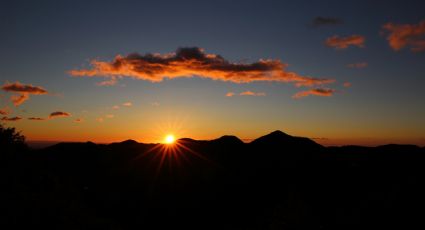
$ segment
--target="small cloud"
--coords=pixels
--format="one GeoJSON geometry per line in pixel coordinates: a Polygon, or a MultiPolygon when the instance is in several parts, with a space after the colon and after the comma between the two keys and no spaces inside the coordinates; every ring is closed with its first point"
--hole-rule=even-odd
{"type": "Polygon", "coordinates": [[[238,94],[236,94],[232,92],[228,92],[226,95],[226,97],[241,96],[266,96],[266,93],[262,92],[245,91],[243,92],[242,92],[238,94]]]}
{"type": "Polygon", "coordinates": [[[7,107],[5,107],[1,109],[0,110],[0,115],[7,115],[11,113],[11,112],[10,108],[6,106],[7,107]]]}
{"type": "Polygon", "coordinates": [[[71,116],[71,114],[66,112],[58,111],[54,112],[53,112],[49,115],[49,119],[51,119],[61,117],[67,117],[71,116]]]}
{"type": "Polygon", "coordinates": [[[29,94],[36,95],[41,95],[46,94],[49,92],[48,91],[41,87],[37,86],[33,86],[30,84],[25,85],[17,81],[18,82],[12,83],[7,83],[2,86],[2,90],[6,91],[7,92],[17,93],[19,95],[12,95],[11,100],[15,106],[18,106],[24,102],[29,99],[29,94]]]}
{"type": "Polygon", "coordinates": [[[18,121],[22,119],[21,117],[7,117],[5,116],[1,118],[1,121],[7,121],[5,122],[12,121],[18,121]]]}
{"type": "Polygon", "coordinates": [[[362,48],[364,47],[365,39],[365,37],[360,35],[353,35],[345,37],[340,37],[337,35],[335,35],[326,39],[325,44],[330,47],[333,47],[337,49],[345,49],[349,47],[350,46],[356,46],[362,48]]]}
{"type": "Polygon", "coordinates": [[[131,107],[133,104],[130,102],[126,102],[122,104],[123,106],[127,107],[131,107]]]}
{"type": "Polygon", "coordinates": [[[39,121],[44,121],[45,119],[46,118],[36,117],[29,117],[28,120],[39,121]]]}
{"type": "Polygon", "coordinates": [[[333,95],[336,91],[337,90],[331,89],[327,89],[318,88],[314,89],[311,89],[306,91],[302,91],[297,93],[294,95],[293,94],[293,98],[297,99],[305,97],[312,95],[318,96],[329,97],[333,95]]]}
{"type": "Polygon", "coordinates": [[[158,102],[154,102],[150,104],[155,107],[161,106],[160,105],[160,103],[158,102]]]}
{"type": "Polygon", "coordinates": [[[116,85],[117,81],[116,77],[112,77],[108,80],[102,81],[103,82],[96,83],[96,85],[101,86],[111,86],[116,85]]]}
{"type": "Polygon", "coordinates": [[[111,119],[112,118],[114,118],[114,115],[112,114],[108,114],[104,117],[111,119]]]}
{"type": "Polygon", "coordinates": [[[348,82],[346,82],[342,85],[347,88],[348,88],[352,86],[352,83],[348,82]]]}
{"type": "Polygon", "coordinates": [[[255,92],[249,91],[245,91],[243,92],[242,92],[238,95],[243,96],[266,96],[266,93],[262,92],[255,92]]]}
{"type": "Polygon", "coordinates": [[[23,93],[19,95],[12,95],[11,98],[12,103],[16,106],[18,106],[22,104],[24,102],[29,99],[29,95],[27,93],[23,93]]]}
{"type": "Polygon", "coordinates": [[[225,96],[228,97],[232,97],[236,94],[232,92],[228,92],[228,94],[227,92],[225,96]]]}
{"type": "Polygon", "coordinates": [[[398,51],[407,46],[411,48],[409,49],[414,52],[418,52],[425,51],[425,19],[417,24],[402,24],[388,23],[382,26],[384,33],[388,32],[387,40],[390,46],[393,50],[398,51]]]}
{"type": "Polygon", "coordinates": [[[117,110],[120,108],[118,105],[116,105],[112,107],[112,109],[117,110]]]}
{"type": "Polygon", "coordinates": [[[315,27],[325,26],[332,25],[339,25],[344,23],[342,19],[333,17],[320,17],[320,16],[313,19],[312,25],[315,27]]]}
{"type": "Polygon", "coordinates": [[[80,118],[78,118],[73,121],[76,123],[80,123],[84,121],[84,119],[80,118]]]}
{"type": "Polygon", "coordinates": [[[360,62],[358,63],[353,63],[347,64],[347,67],[349,68],[353,68],[360,69],[365,68],[369,65],[368,64],[367,62],[360,62]]]}
{"type": "Polygon", "coordinates": [[[104,118],[100,117],[95,119],[97,120],[95,121],[99,122],[103,122],[104,120],[104,118]]]}

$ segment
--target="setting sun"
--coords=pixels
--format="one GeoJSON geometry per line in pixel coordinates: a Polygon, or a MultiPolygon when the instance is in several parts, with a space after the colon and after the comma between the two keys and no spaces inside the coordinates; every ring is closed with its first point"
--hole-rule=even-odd
{"type": "Polygon", "coordinates": [[[167,144],[171,144],[175,142],[175,137],[174,136],[170,134],[171,135],[167,135],[164,139],[164,143],[167,144]]]}

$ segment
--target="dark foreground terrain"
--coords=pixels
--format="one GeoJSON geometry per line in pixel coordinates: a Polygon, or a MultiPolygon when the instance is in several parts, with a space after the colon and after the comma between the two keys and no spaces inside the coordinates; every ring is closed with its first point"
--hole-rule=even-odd
{"type": "Polygon", "coordinates": [[[143,144],[131,141],[106,145],[97,145],[93,143],[63,143],[39,150],[3,151],[1,159],[0,229],[302,229],[356,229],[396,227],[402,229],[425,229],[425,149],[415,146],[388,145],[372,148],[351,146],[326,148],[308,139],[295,137],[276,131],[247,144],[232,136],[226,136],[210,141],[197,141],[189,139],[181,139],[173,146],[143,144]]]}

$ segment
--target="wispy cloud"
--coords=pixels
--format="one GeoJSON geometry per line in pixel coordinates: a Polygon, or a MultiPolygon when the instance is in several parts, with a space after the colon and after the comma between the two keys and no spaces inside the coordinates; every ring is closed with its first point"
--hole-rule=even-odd
{"type": "Polygon", "coordinates": [[[53,112],[49,115],[49,119],[57,118],[62,117],[67,117],[71,116],[71,114],[67,112],[59,111],[55,111],[57,112],[53,112]]]}
{"type": "Polygon", "coordinates": [[[29,117],[28,120],[39,121],[44,121],[45,119],[46,118],[36,117],[29,117]]]}
{"type": "Polygon", "coordinates": [[[18,106],[24,102],[29,99],[29,94],[36,95],[41,95],[46,94],[49,92],[48,91],[41,87],[37,86],[33,86],[30,84],[25,85],[17,81],[18,82],[12,83],[6,83],[2,86],[2,90],[6,91],[7,92],[17,93],[19,95],[12,95],[11,100],[15,106],[18,106]]]}
{"type": "Polygon", "coordinates": [[[344,82],[343,85],[345,88],[348,88],[352,86],[352,83],[348,82],[344,82]]]}
{"type": "Polygon", "coordinates": [[[80,123],[84,121],[84,119],[82,118],[78,118],[73,121],[76,123],[80,123]]]}
{"type": "Polygon", "coordinates": [[[323,17],[317,16],[319,17],[314,18],[312,24],[315,27],[327,26],[332,25],[339,25],[344,23],[342,19],[333,17],[323,17]]]}
{"type": "Polygon", "coordinates": [[[353,68],[360,69],[365,68],[369,65],[368,64],[367,62],[360,62],[358,63],[353,63],[347,64],[347,67],[349,68],[353,68]]]}
{"type": "Polygon", "coordinates": [[[235,93],[233,92],[228,92],[228,94],[227,92],[225,96],[227,97],[231,97],[235,96],[235,93]]]}
{"type": "Polygon", "coordinates": [[[128,77],[155,82],[160,82],[167,78],[170,79],[178,78],[197,77],[205,78],[236,83],[246,83],[259,81],[278,82],[288,82],[293,83],[298,86],[311,86],[327,84],[334,82],[334,79],[323,79],[306,76],[302,76],[286,70],[287,64],[283,63],[279,60],[264,59],[251,63],[239,63],[231,62],[218,55],[205,53],[203,49],[195,47],[189,48],[179,48],[175,53],[163,54],[147,54],[141,55],[136,53],[125,56],[117,55],[113,61],[107,62],[96,60],[91,61],[92,68],[88,69],[73,70],[69,71],[69,75],[83,77],[105,77],[111,79],[117,79],[123,77],[128,77]]]}
{"type": "Polygon", "coordinates": [[[117,110],[120,108],[118,105],[116,105],[112,107],[112,109],[117,110]]]}
{"type": "Polygon", "coordinates": [[[337,35],[335,35],[326,39],[325,44],[330,47],[333,47],[337,49],[346,49],[350,46],[364,47],[365,41],[365,37],[361,35],[353,35],[345,37],[340,37],[337,35]]]}
{"type": "Polygon", "coordinates": [[[132,102],[126,102],[122,104],[123,106],[127,107],[131,107],[133,105],[132,102]]]}
{"type": "Polygon", "coordinates": [[[333,95],[336,91],[337,90],[331,89],[315,88],[317,89],[312,89],[304,91],[299,92],[294,95],[293,94],[293,98],[297,99],[305,97],[312,95],[317,96],[329,97],[333,95]]]}
{"type": "Polygon", "coordinates": [[[108,114],[106,115],[105,116],[105,117],[110,119],[115,117],[114,116],[113,114],[108,114]]]}
{"type": "Polygon", "coordinates": [[[266,93],[262,92],[245,91],[242,92],[238,94],[236,94],[232,92],[228,92],[226,95],[226,97],[229,97],[238,96],[236,95],[241,96],[266,96],[266,93]]]}
{"type": "Polygon", "coordinates": [[[103,122],[104,120],[104,118],[103,117],[100,117],[96,118],[96,121],[99,122],[103,122]]]}
{"type": "Polygon", "coordinates": [[[0,115],[6,115],[10,114],[11,111],[10,108],[6,106],[6,107],[0,109],[0,115]]]}
{"type": "Polygon", "coordinates": [[[417,24],[402,24],[388,23],[382,26],[384,32],[388,32],[387,40],[388,40],[390,46],[393,50],[398,51],[407,46],[411,48],[409,49],[414,52],[418,52],[425,51],[425,19],[417,24]]]}
{"type": "Polygon", "coordinates": [[[9,117],[5,116],[1,118],[1,121],[7,121],[5,122],[12,121],[18,121],[22,119],[22,118],[17,116],[15,117],[9,117]]]}

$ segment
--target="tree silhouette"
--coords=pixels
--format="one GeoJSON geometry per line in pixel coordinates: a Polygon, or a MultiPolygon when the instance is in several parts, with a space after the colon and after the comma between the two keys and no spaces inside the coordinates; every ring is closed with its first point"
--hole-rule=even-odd
{"type": "Polygon", "coordinates": [[[4,151],[6,153],[12,153],[21,151],[26,149],[27,147],[25,143],[25,136],[23,135],[13,127],[6,127],[2,124],[0,124],[0,150],[4,151]]]}

